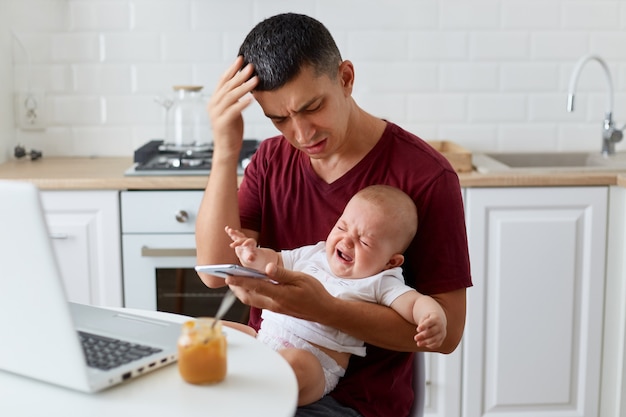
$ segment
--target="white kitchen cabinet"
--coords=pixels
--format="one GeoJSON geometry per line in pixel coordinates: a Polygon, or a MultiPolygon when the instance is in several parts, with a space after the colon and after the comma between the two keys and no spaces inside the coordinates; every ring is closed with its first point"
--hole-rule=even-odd
{"type": "Polygon", "coordinates": [[[461,375],[462,343],[454,352],[448,355],[437,353],[424,353],[425,375],[424,406],[424,417],[447,417],[460,416],[461,404],[461,383],[462,379],[461,375]]]}
{"type": "Polygon", "coordinates": [[[591,417],[599,415],[599,406],[605,266],[605,250],[608,187],[566,187],[520,188],[470,188],[466,190],[466,216],[474,287],[468,291],[467,323],[463,343],[463,366],[462,413],[464,417],[494,416],[531,417],[591,417]]]}
{"type": "Polygon", "coordinates": [[[119,197],[118,191],[43,191],[41,195],[51,237],[64,282],[67,295],[70,301],[88,304],[108,306],[122,306],[122,290],[119,197]]]}
{"type": "Polygon", "coordinates": [[[610,187],[609,226],[607,244],[607,266],[606,293],[604,316],[605,321],[604,326],[603,361],[601,391],[601,416],[626,417],[626,302],[626,243],[626,188],[620,187],[610,187]]]}

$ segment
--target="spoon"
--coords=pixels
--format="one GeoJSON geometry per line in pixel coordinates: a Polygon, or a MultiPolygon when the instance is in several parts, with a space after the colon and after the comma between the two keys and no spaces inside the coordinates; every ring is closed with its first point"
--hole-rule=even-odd
{"type": "Polygon", "coordinates": [[[235,294],[229,289],[225,292],[213,322],[210,327],[213,328],[218,321],[221,320],[228,311],[232,306],[236,298],[235,294]]]}

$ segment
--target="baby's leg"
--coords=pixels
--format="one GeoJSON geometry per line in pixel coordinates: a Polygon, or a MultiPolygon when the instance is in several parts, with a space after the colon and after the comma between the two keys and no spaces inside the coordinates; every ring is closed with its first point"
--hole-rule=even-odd
{"type": "Polygon", "coordinates": [[[324,393],[325,381],[325,376],[321,365],[317,357],[310,352],[302,349],[292,348],[288,348],[278,351],[287,361],[293,369],[297,379],[299,391],[298,406],[306,405],[321,399],[324,393]]]}
{"type": "Polygon", "coordinates": [[[232,328],[240,331],[249,335],[253,337],[256,337],[257,333],[253,328],[247,325],[241,323],[229,321],[222,321],[223,326],[232,328]]]}

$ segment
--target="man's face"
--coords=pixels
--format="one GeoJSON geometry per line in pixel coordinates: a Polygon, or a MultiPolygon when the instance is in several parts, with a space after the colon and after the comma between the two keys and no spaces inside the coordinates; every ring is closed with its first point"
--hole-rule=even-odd
{"type": "Polygon", "coordinates": [[[352,88],[351,67],[349,63],[349,79],[346,83],[345,62],[338,68],[338,75],[334,80],[326,75],[316,76],[311,67],[304,67],[298,76],[284,86],[274,91],[253,91],[255,98],[262,108],[266,116],[270,118],[276,127],[294,147],[305,153],[313,159],[323,159],[337,152],[344,143],[346,137],[350,112],[350,97],[352,88]]]}

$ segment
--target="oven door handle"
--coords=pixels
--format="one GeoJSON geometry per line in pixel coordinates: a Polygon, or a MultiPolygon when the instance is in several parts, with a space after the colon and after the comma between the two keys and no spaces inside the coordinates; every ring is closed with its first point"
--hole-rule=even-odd
{"type": "Polygon", "coordinates": [[[144,257],[196,257],[196,248],[151,248],[144,245],[141,249],[141,256],[144,257]]]}

